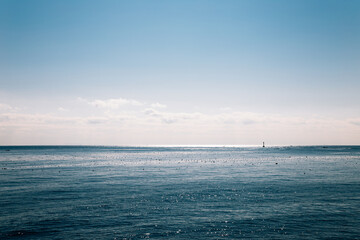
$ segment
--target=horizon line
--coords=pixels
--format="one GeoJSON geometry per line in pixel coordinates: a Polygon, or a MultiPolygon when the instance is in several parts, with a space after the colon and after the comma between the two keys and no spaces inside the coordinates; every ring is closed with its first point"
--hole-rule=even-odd
{"type": "MultiPolygon", "coordinates": [[[[255,147],[263,148],[262,144],[256,145],[242,144],[244,145],[238,144],[223,144],[225,145],[217,144],[143,144],[135,145],[137,144],[131,145],[114,145],[82,144],[20,144],[16,145],[10,144],[12,145],[0,145],[0,147],[37,147],[41,146],[48,147],[160,147],[170,147],[168,148],[175,147],[200,147],[213,148],[211,147],[218,148],[220,147],[225,148],[250,147],[257,148],[255,147]]],[[[278,147],[296,147],[327,146],[329,147],[334,146],[360,146],[360,145],[348,144],[315,144],[311,145],[307,144],[288,145],[276,144],[265,145],[264,149],[265,148],[278,147]]]]}

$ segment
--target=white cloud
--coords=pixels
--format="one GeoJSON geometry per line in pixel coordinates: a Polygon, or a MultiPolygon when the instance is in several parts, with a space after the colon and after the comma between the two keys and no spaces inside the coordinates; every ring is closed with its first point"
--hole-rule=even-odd
{"type": "Polygon", "coordinates": [[[65,112],[70,111],[68,109],[61,107],[60,106],[57,110],[61,112],[65,112]]]}
{"type": "Polygon", "coordinates": [[[252,119],[245,119],[241,122],[246,125],[255,124],[257,123],[257,121],[252,119]]]}
{"type": "Polygon", "coordinates": [[[120,98],[113,99],[99,100],[101,99],[89,100],[82,98],[79,97],[78,100],[86,103],[92,106],[100,108],[117,109],[123,106],[141,106],[144,104],[143,103],[136,100],[120,98]]]}
{"type": "Polygon", "coordinates": [[[3,111],[9,111],[14,109],[14,108],[7,104],[0,103],[0,110],[3,111]]]}
{"type": "Polygon", "coordinates": [[[49,114],[35,114],[13,113],[7,113],[5,114],[0,114],[0,121],[4,122],[8,126],[32,126],[36,125],[53,124],[74,124],[81,123],[82,119],[83,118],[75,117],[59,117],[49,114]]]}
{"type": "Polygon", "coordinates": [[[106,123],[109,119],[102,117],[92,117],[87,119],[87,123],[92,124],[101,124],[106,123]]]}
{"type": "Polygon", "coordinates": [[[233,109],[229,107],[222,107],[224,108],[220,108],[220,110],[225,111],[230,111],[233,109]]]}
{"type": "Polygon", "coordinates": [[[55,108],[59,111],[72,110],[64,114],[48,110],[53,114],[22,113],[7,104],[1,104],[0,108],[8,110],[0,112],[0,144],[8,144],[11,138],[15,144],[24,143],[31,143],[34,136],[43,140],[35,143],[54,143],[65,144],[75,142],[85,144],[227,144],[253,144],[264,140],[271,144],[316,144],[345,143],[349,144],[358,142],[360,134],[360,118],[341,119],[322,118],[318,116],[291,116],[276,114],[268,114],[249,112],[219,111],[215,114],[196,112],[185,112],[169,111],[163,108],[149,107],[153,104],[143,103],[140,108],[126,108],[115,111],[111,109],[128,104],[134,104],[129,100],[125,101],[97,100],[80,99],[78,100],[90,105],[105,108],[105,111],[81,111],[84,106],[66,106],[61,103],[56,105],[65,107],[55,108]]]}
{"type": "MultiPolygon", "coordinates": [[[[120,109],[122,107],[139,107],[141,106],[150,107],[153,109],[163,109],[167,108],[167,106],[158,102],[154,103],[148,103],[132,99],[118,98],[105,99],[101,99],[89,100],[84,98],[78,97],[77,100],[79,101],[87,104],[94,107],[110,110],[120,109]]],[[[58,111],[63,111],[63,110],[59,108],[58,111]]]]}
{"type": "Polygon", "coordinates": [[[162,115],[162,113],[156,110],[151,108],[148,108],[143,111],[146,115],[147,115],[155,117],[161,117],[162,115]]]}
{"type": "Polygon", "coordinates": [[[165,112],[161,112],[151,108],[148,108],[143,111],[144,114],[161,120],[163,122],[168,124],[186,120],[199,120],[204,117],[207,116],[200,113],[177,113],[165,112]]]}
{"type": "Polygon", "coordinates": [[[154,103],[150,105],[152,108],[166,108],[167,106],[163,104],[158,103],[154,103]]]}

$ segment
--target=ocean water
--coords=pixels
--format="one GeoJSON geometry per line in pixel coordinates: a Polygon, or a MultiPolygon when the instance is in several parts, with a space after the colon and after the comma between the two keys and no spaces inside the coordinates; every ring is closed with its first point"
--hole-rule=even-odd
{"type": "Polygon", "coordinates": [[[247,147],[130,147],[56,146],[0,147],[0,239],[272,239],[360,239],[360,146],[349,146],[269,147],[265,148],[247,147]]]}

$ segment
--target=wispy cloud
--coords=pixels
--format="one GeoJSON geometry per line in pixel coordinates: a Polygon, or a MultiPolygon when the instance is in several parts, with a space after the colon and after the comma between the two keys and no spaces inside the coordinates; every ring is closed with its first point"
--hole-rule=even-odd
{"type": "Polygon", "coordinates": [[[106,123],[109,119],[108,118],[100,117],[92,117],[87,119],[87,123],[92,124],[102,124],[106,123]]]}
{"type": "MultiPolygon", "coordinates": [[[[96,99],[90,100],[85,98],[79,97],[76,99],[80,102],[82,102],[94,107],[104,109],[109,111],[106,113],[110,113],[112,110],[123,109],[129,109],[129,107],[137,107],[133,109],[139,109],[139,107],[143,107],[143,109],[146,108],[145,112],[149,115],[155,115],[157,111],[157,110],[154,109],[164,109],[168,107],[164,104],[157,102],[153,103],[149,103],[132,99],[119,98],[103,99],[96,99]],[[152,114],[149,109],[153,110],[152,114]]],[[[58,108],[59,111],[63,111],[66,110],[62,108],[58,108]]]]}
{"type": "Polygon", "coordinates": [[[349,122],[352,124],[360,127],[360,118],[356,119],[349,119],[349,122]]]}
{"type": "Polygon", "coordinates": [[[229,111],[233,110],[229,107],[223,107],[219,109],[222,111],[229,111]]]}
{"type": "Polygon", "coordinates": [[[84,102],[92,106],[100,108],[115,109],[117,109],[123,106],[141,106],[145,104],[141,102],[136,100],[130,99],[120,98],[116,98],[101,100],[102,99],[89,100],[79,97],[78,100],[82,102],[84,102]]]}
{"type": "Polygon", "coordinates": [[[57,124],[75,124],[83,122],[82,118],[78,117],[60,117],[49,114],[36,114],[14,113],[6,113],[4,114],[0,114],[0,120],[4,125],[9,126],[25,126],[36,125],[57,124]]]}
{"type": "Polygon", "coordinates": [[[0,111],[7,111],[14,110],[14,108],[7,104],[0,103],[0,111]]]}
{"type": "Polygon", "coordinates": [[[67,109],[62,107],[58,107],[58,109],[57,110],[61,112],[66,112],[70,110],[67,109]]]}
{"type": "Polygon", "coordinates": [[[163,104],[158,103],[154,103],[150,105],[152,109],[153,108],[166,108],[167,106],[163,104]]]}
{"type": "Polygon", "coordinates": [[[174,123],[179,121],[200,119],[200,118],[204,117],[204,115],[200,113],[179,113],[167,112],[163,112],[150,108],[148,108],[143,111],[145,115],[160,119],[163,122],[169,124],[174,123]]]}
{"type": "Polygon", "coordinates": [[[161,117],[162,115],[160,112],[154,109],[150,108],[146,109],[143,111],[146,115],[147,115],[155,117],[161,117]]]}
{"type": "MultiPolygon", "coordinates": [[[[360,118],[344,119],[323,118],[314,116],[304,117],[262,113],[228,111],[224,112],[220,111],[216,113],[170,111],[168,108],[152,107],[150,103],[142,103],[141,107],[120,109],[116,112],[111,109],[128,104],[133,104],[130,100],[120,103],[113,103],[112,99],[104,100],[94,100],[78,99],[95,108],[100,101],[105,111],[93,111],[93,109],[82,111],[83,106],[69,106],[59,105],[70,111],[63,113],[63,109],[55,107],[58,111],[49,111],[49,113],[38,113],[18,110],[13,111],[11,106],[4,104],[0,105],[3,110],[0,114],[0,143],[5,144],[11,136],[15,142],[22,142],[26,131],[27,143],[31,143],[33,136],[43,137],[51,140],[55,133],[57,137],[62,136],[65,140],[70,137],[69,141],[78,139],[79,143],[88,143],[88,136],[102,136],[104,143],[113,144],[119,143],[126,144],[131,142],[136,143],[145,143],[145,138],[150,143],[168,143],[168,141],[175,141],[172,143],[253,143],[265,139],[272,139],[274,143],[304,143],[308,142],[315,143],[331,143],[326,141],[329,137],[346,136],[356,140],[360,130],[360,118]]],[[[91,143],[102,144],[102,140],[94,137],[91,143]]]]}

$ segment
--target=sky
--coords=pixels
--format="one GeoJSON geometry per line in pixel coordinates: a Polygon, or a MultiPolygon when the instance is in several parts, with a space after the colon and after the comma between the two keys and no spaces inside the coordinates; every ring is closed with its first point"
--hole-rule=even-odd
{"type": "Polygon", "coordinates": [[[263,140],[269,145],[360,145],[360,1],[324,0],[183,0],[179,1],[151,0],[118,0],[114,1],[70,0],[55,1],[39,0],[0,0],[0,145],[244,145],[262,145],[263,140]]]}

